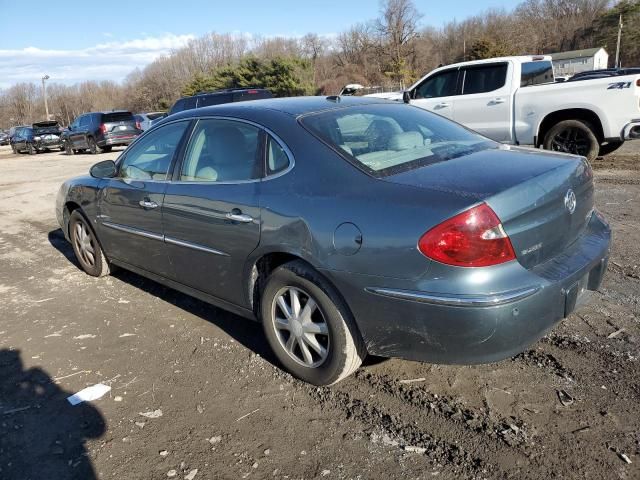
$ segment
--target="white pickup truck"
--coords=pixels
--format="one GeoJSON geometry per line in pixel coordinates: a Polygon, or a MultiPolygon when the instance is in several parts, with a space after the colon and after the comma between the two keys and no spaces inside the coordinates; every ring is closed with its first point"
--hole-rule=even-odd
{"type": "Polygon", "coordinates": [[[553,67],[550,56],[519,56],[473,61],[444,66],[431,71],[403,93],[370,95],[404,101],[449,118],[499,142],[521,145],[527,145],[582,155],[593,161],[598,155],[606,155],[619,147],[625,140],[640,139],[640,75],[629,75],[554,83],[553,67]]]}

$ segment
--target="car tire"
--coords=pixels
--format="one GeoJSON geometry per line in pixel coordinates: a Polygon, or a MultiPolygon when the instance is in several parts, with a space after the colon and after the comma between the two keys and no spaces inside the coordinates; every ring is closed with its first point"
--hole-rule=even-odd
{"type": "Polygon", "coordinates": [[[102,152],[107,153],[112,151],[112,146],[103,146],[105,147],[100,147],[102,152]]]}
{"type": "Polygon", "coordinates": [[[359,367],[366,356],[366,348],[350,312],[344,302],[331,285],[318,273],[302,261],[292,261],[275,269],[268,278],[261,295],[260,310],[264,333],[272,350],[284,368],[296,377],[309,383],[320,386],[335,384],[352,373],[359,367]]]}
{"type": "Polygon", "coordinates": [[[63,144],[63,149],[66,153],[66,155],[73,155],[75,154],[75,150],[73,150],[70,140],[65,140],[63,144]]]}
{"type": "Polygon", "coordinates": [[[33,144],[29,143],[27,146],[27,151],[29,155],[35,155],[37,152],[33,144]]]}
{"type": "Polygon", "coordinates": [[[88,136],[87,141],[88,150],[90,154],[94,155],[99,153],[98,147],[93,137],[89,137],[88,136]]]}
{"type": "Polygon", "coordinates": [[[605,156],[612,153],[613,152],[622,146],[625,143],[622,141],[612,141],[614,142],[609,142],[605,145],[601,145],[599,149],[599,156],[605,156]]]}
{"type": "Polygon", "coordinates": [[[543,145],[544,149],[572,154],[581,155],[592,161],[597,158],[600,148],[600,143],[594,133],[593,127],[587,122],[580,120],[564,120],[552,127],[545,135],[543,145]]]}
{"type": "Polygon", "coordinates": [[[69,237],[71,241],[75,255],[82,269],[88,274],[95,277],[102,277],[110,274],[110,267],[104,255],[101,247],[93,230],[84,216],[79,210],[74,210],[71,215],[69,221],[69,237]]]}
{"type": "Polygon", "coordinates": [[[19,153],[15,145],[13,144],[11,144],[11,148],[13,153],[16,154],[18,154],[19,153]]]}

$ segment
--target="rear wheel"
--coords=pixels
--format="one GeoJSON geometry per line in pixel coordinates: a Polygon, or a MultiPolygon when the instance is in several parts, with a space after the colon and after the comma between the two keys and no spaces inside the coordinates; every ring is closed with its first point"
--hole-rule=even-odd
{"type": "Polygon", "coordinates": [[[589,123],[578,120],[565,120],[560,122],[550,129],[545,136],[543,144],[544,149],[584,156],[590,161],[594,161],[599,152],[600,147],[599,142],[593,131],[593,127],[589,123]]]}
{"type": "Polygon", "coordinates": [[[69,234],[75,255],[84,271],[88,274],[96,277],[100,277],[110,274],[110,269],[105,257],[94,233],[84,216],[76,209],[70,216],[69,225],[69,234]]]}
{"type": "Polygon", "coordinates": [[[599,156],[604,156],[609,154],[613,152],[622,146],[624,142],[623,141],[619,141],[615,142],[609,142],[605,145],[601,145],[599,149],[599,156]]]}
{"type": "Polygon", "coordinates": [[[11,144],[11,147],[12,151],[14,154],[18,154],[18,151],[15,145],[13,144],[11,144]]]}
{"type": "Polygon", "coordinates": [[[328,385],[336,383],[354,372],[361,364],[366,354],[366,349],[353,319],[344,303],[331,286],[314,270],[301,261],[293,261],[278,267],[269,277],[261,297],[261,317],[265,334],[272,349],[286,370],[298,378],[315,385],[328,385]]]}
{"type": "Polygon", "coordinates": [[[107,153],[112,151],[112,146],[103,146],[105,147],[101,147],[101,151],[107,153]]]}
{"type": "Polygon", "coordinates": [[[74,155],[75,151],[72,148],[71,141],[67,139],[68,140],[65,140],[63,144],[63,148],[67,155],[74,155]]]}
{"type": "Polygon", "coordinates": [[[90,154],[94,154],[94,155],[98,153],[98,149],[97,145],[95,141],[92,137],[90,137],[87,139],[87,143],[88,149],[90,154]]]}

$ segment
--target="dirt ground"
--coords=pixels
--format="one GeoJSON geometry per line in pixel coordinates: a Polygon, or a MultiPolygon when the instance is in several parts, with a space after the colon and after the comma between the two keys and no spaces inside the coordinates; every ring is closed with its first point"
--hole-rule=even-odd
{"type": "Polygon", "coordinates": [[[559,478],[640,478],[640,260],[640,146],[639,142],[594,163],[598,206],[612,223],[615,237],[611,264],[601,290],[593,294],[592,303],[569,317],[525,353],[499,363],[477,366],[444,366],[371,358],[354,376],[331,388],[314,388],[293,379],[279,369],[263,339],[260,326],[123,270],[100,280],[81,273],[55,221],[54,198],[63,179],[83,173],[96,161],[116,157],[118,153],[68,156],[58,153],[14,156],[6,146],[0,149],[0,479],[199,479],[284,478],[292,479],[559,478]],[[99,400],[71,407],[65,397],[97,382],[112,386],[112,391],[99,400]]]}

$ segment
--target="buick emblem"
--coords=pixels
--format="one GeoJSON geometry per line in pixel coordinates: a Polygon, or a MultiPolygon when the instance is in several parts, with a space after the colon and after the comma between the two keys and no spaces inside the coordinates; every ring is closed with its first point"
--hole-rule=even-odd
{"type": "Polygon", "coordinates": [[[564,204],[569,214],[573,214],[576,208],[576,202],[577,204],[576,196],[573,190],[569,189],[566,193],[564,199],[564,204]]]}

